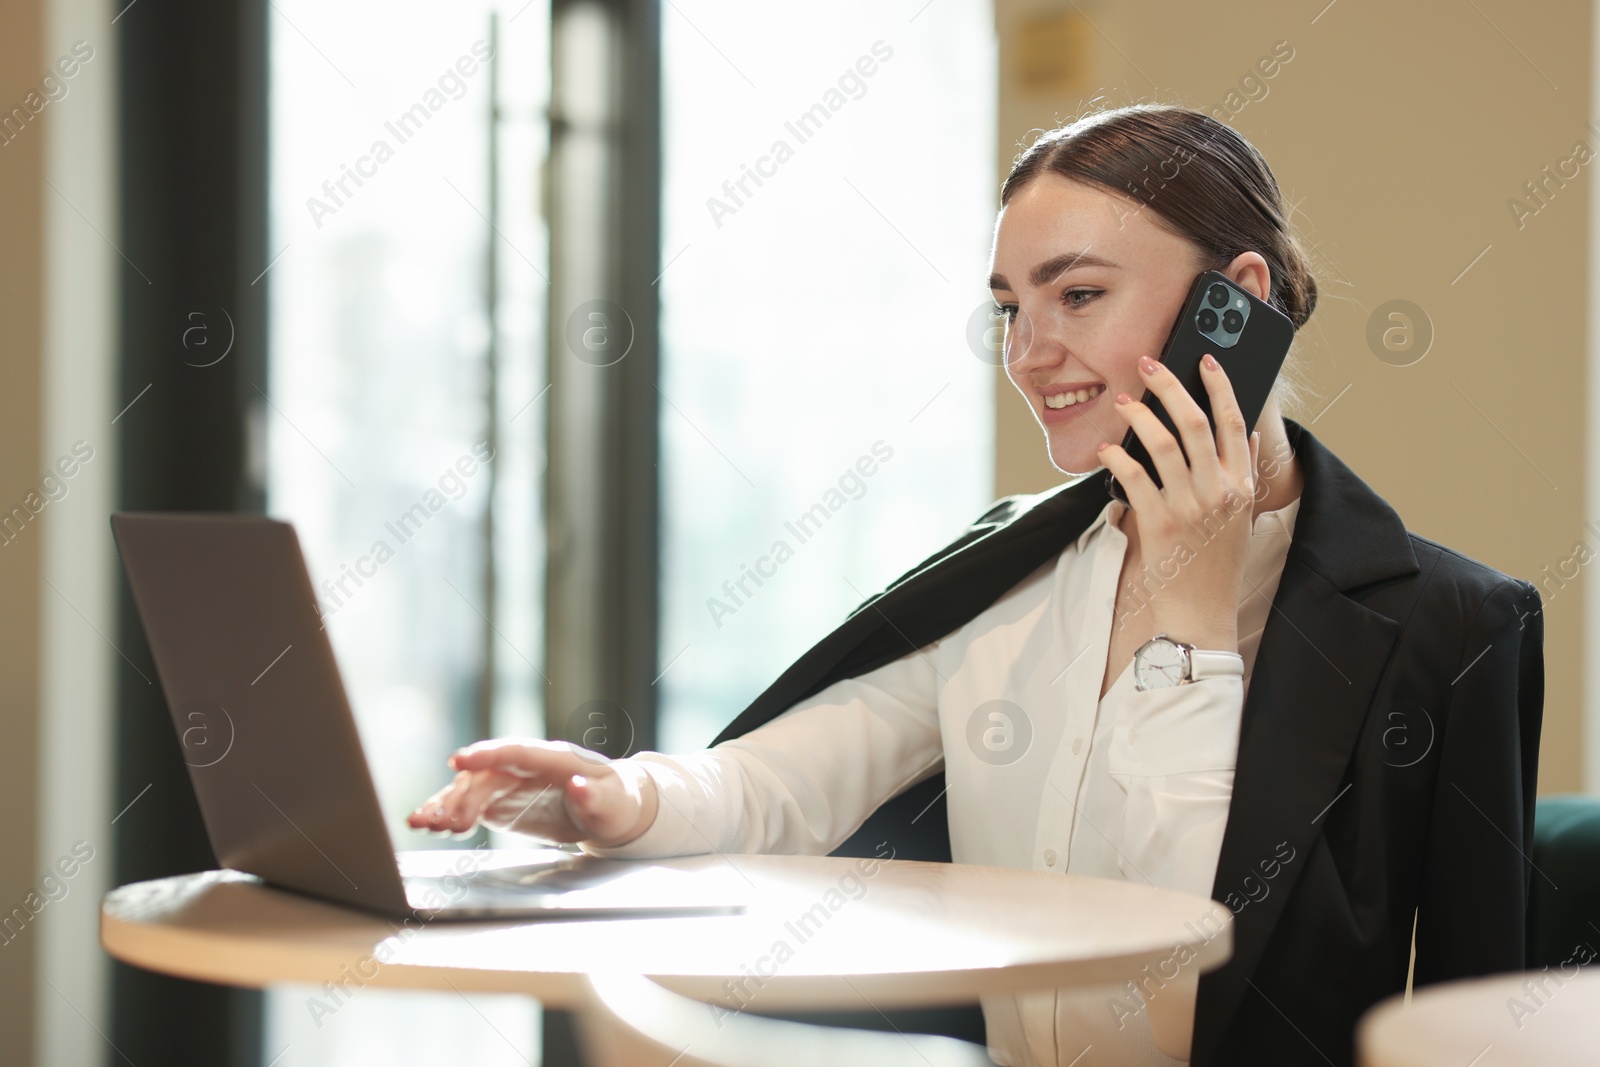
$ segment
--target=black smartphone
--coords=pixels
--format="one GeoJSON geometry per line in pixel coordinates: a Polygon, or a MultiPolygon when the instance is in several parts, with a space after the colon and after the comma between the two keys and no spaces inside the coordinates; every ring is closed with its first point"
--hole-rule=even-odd
{"type": "MultiPolygon", "coordinates": [[[[1216,271],[1200,273],[1174,323],[1160,360],[1179,380],[1202,409],[1215,430],[1209,395],[1202,380],[1201,357],[1209,352],[1223,366],[1249,430],[1253,431],[1296,332],[1287,316],[1216,271]]],[[[1134,429],[1130,426],[1122,442],[1122,448],[1141,463],[1159,488],[1162,482],[1154,463],[1134,429]]],[[[1161,401],[1148,388],[1141,399],[1183,446],[1182,436],[1161,401]]],[[[1108,469],[1106,486],[1114,499],[1129,504],[1122,487],[1108,469]]]]}

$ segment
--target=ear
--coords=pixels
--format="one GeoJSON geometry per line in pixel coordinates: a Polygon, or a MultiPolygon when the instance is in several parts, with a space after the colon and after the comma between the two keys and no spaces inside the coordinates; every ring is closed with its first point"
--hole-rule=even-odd
{"type": "Polygon", "coordinates": [[[1270,270],[1266,261],[1258,252],[1246,251],[1235,257],[1221,272],[1231,280],[1249,291],[1259,299],[1267,300],[1271,282],[1270,270]]]}

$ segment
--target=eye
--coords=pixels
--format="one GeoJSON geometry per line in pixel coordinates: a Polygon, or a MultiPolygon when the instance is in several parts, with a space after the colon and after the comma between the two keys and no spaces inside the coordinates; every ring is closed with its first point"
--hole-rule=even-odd
{"type": "Polygon", "coordinates": [[[1080,310],[1088,306],[1097,297],[1104,291],[1081,288],[1074,288],[1064,292],[1062,296],[1062,303],[1074,310],[1080,310]]]}
{"type": "Polygon", "coordinates": [[[1018,306],[1014,304],[1006,305],[993,304],[991,309],[993,314],[997,316],[1004,316],[1008,322],[1014,321],[1016,315],[1018,310],[1018,306]]]}

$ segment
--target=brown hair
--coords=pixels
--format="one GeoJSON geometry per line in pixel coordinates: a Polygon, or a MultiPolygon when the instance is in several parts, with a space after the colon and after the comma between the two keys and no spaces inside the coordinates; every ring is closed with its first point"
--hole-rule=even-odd
{"type": "MultiPolygon", "coordinates": [[[[1202,112],[1173,104],[1139,104],[1091,112],[1040,136],[1018,156],[1000,190],[1002,207],[1019,191],[1045,172],[1103,188],[1153,209],[1157,224],[1196,245],[1204,269],[1219,269],[1244,251],[1257,251],[1268,264],[1271,279],[1267,302],[1285,314],[1298,330],[1309,319],[1317,303],[1318,288],[1304,250],[1290,229],[1279,186],[1263,156],[1240,133],[1202,112]]],[[[1273,391],[1283,409],[1300,409],[1306,387],[1294,359],[1287,360],[1273,391]]]]}

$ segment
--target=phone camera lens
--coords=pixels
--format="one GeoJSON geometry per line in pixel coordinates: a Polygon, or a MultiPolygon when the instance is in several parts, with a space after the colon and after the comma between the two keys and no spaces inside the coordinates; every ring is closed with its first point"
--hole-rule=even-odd
{"type": "Polygon", "coordinates": [[[1230,295],[1226,286],[1219,283],[1211,286],[1208,291],[1208,300],[1213,307],[1222,308],[1228,303],[1230,295]]]}
{"type": "Polygon", "coordinates": [[[1204,307],[1197,316],[1197,325],[1202,332],[1209,333],[1216,330],[1218,323],[1218,317],[1215,311],[1204,307]]]}
{"type": "Polygon", "coordinates": [[[1239,311],[1230,309],[1222,317],[1223,328],[1230,334],[1236,334],[1241,331],[1244,320],[1239,311]]]}

